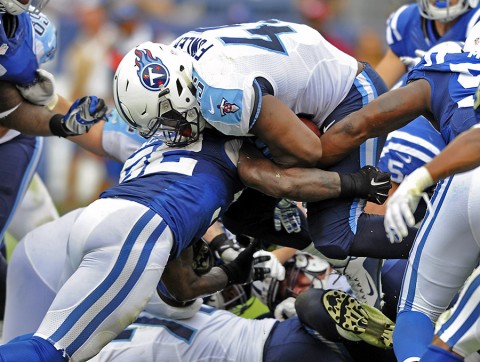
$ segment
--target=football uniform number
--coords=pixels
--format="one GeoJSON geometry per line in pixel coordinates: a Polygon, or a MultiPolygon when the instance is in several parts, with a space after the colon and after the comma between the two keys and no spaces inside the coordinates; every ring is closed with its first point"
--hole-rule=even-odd
{"type": "Polygon", "coordinates": [[[280,39],[279,35],[285,33],[292,33],[296,32],[289,26],[274,26],[270,24],[264,24],[256,28],[245,28],[245,30],[254,36],[254,38],[250,37],[219,37],[226,44],[234,44],[252,46],[287,55],[288,54],[280,39]],[[263,37],[261,39],[257,36],[263,37]]]}
{"type": "MultiPolygon", "coordinates": [[[[153,318],[147,317],[140,317],[133,323],[138,324],[150,326],[156,326],[164,328],[173,336],[189,344],[191,343],[196,332],[196,329],[180,323],[176,321],[168,319],[153,318]]],[[[115,340],[122,341],[131,340],[134,330],[134,329],[130,327],[120,334],[115,340]]]]}
{"type": "Polygon", "coordinates": [[[50,22],[45,16],[36,14],[30,13],[30,17],[35,31],[38,36],[42,36],[46,31],[50,23],[50,22]]]}
{"type": "Polygon", "coordinates": [[[152,173],[164,172],[181,174],[191,176],[198,161],[194,159],[186,157],[179,157],[176,161],[172,161],[170,157],[166,162],[163,156],[163,152],[152,151],[152,147],[146,147],[143,151],[127,161],[124,167],[125,176],[120,180],[123,182],[129,179],[152,173]]]}

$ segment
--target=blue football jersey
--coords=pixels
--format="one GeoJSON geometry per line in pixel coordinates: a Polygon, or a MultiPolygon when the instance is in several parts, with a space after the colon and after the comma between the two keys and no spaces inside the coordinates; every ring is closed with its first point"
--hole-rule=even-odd
{"type": "Polygon", "coordinates": [[[378,164],[378,168],[391,174],[392,182],[401,183],[405,177],[421,166],[430,161],[437,155],[438,155],[445,146],[445,142],[439,133],[425,117],[418,117],[407,125],[390,133],[383,148],[378,164]]]}
{"type": "Polygon", "coordinates": [[[440,52],[432,52],[427,54],[418,65],[413,68],[408,75],[408,81],[420,79],[424,79],[430,83],[431,89],[431,102],[432,112],[437,126],[444,140],[447,144],[460,133],[473,126],[477,121],[473,111],[474,95],[479,83],[480,69],[480,59],[476,56],[470,53],[457,52],[449,53],[444,49],[440,52]]]}
{"type": "Polygon", "coordinates": [[[392,13],[387,21],[386,40],[391,50],[399,57],[403,56],[416,57],[415,50],[421,50],[426,51],[440,42],[451,41],[465,41],[467,35],[470,30],[480,19],[480,8],[474,8],[459,17],[455,23],[443,36],[439,37],[434,27],[434,22],[423,18],[419,12],[418,5],[416,3],[403,6],[393,13],[392,13]]]}
{"type": "MultiPolygon", "coordinates": [[[[45,15],[41,14],[35,15],[27,13],[23,13],[16,16],[17,24],[13,37],[6,33],[4,25],[0,26],[0,79],[20,85],[25,86],[32,84],[36,78],[35,72],[39,68],[39,64],[43,63],[51,59],[54,55],[56,48],[56,32],[54,26],[45,15]]],[[[12,21],[12,16],[3,14],[0,19],[1,22],[12,21]]]]}
{"type": "Polygon", "coordinates": [[[175,257],[193,241],[202,236],[213,221],[222,215],[234,199],[234,195],[242,190],[244,186],[239,179],[236,166],[238,159],[238,152],[243,142],[206,130],[199,141],[182,148],[169,148],[159,139],[154,137],[139,148],[126,162],[122,171],[120,184],[103,192],[100,198],[115,197],[131,200],[145,205],[160,215],[170,227],[175,237],[175,244],[172,251],[172,257],[175,257]]]}

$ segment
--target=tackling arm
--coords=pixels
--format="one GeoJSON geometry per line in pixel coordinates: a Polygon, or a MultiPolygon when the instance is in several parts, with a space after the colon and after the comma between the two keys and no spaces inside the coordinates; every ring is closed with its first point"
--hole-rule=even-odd
{"type": "Polygon", "coordinates": [[[443,151],[427,164],[425,166],[432,178],[432,182],[437,182],[442,179],[457,173],[468,171],[479,166],[480,166],[480,127],[475,126],[470,129],[462,133],[453,140],[443,151]]]}
{"type": "MultiPolygon", "coordinates": [[[[317,201],[323,199],[334,198],[340,196],[340,178],[338,173],[325,171],[314,168],[282,168],[263,156],[253,145],[248,142],[244,142],[240,154],[237,166],[240,177],[246,186],[257,190],[268,195],[278,198],[286,197],[294,200],[305,201],[317,201]]],[[[314,133],[308,130],[312,135],[314,133]]]]}
{"type": "Polygon", "coordinates": [[[42,136],[50,136],[51,132],[49,126],[49,122],[54,114],[43,106],[35,105],[24,100],[15,85],[0,80],[0,125],[7,128],[14,129],[26,134],[42,136]]]}
{"type": "Polygon", "coordinates": [[[314,168],[282,168],[266,158],[248,142],[244,142],[240,154],[237,166],[240,177],[247,187],[253,188],[268,195],[278,198],[285,198],[308,202],[340,197],[360,197],[376,203],[383,203],[391,186],[389,174],[381,171],[371,166],[366,166],[355,173],[347,174],[341,174],[314,168]]]}
{"type": "Polygon", "coordinates": [[[201,276],[197,275],[192,267],[193,259],[193,250],[190,246],[182,252],[179,257],[173,260],[169,261],[162,275],[162,281],[172,295],[179,301],[187,301],[198,297],[212,294],[224,288],[228,284],[228,279],[225,273],[219,267],[213,267],[208,273],[201,276]]]}
{"type": "Polygon", "coordinates": [[[385,135],[388,133],[405,125],[420,115],[430,114],[430,103],[431,89],[429,83],[425,80],[417,80],[403,87],[388,92],[383,94],[359,110],[350,114],[337,123],[327,132],[321,137],[323,152],[322,158],[319,167],[324,167],[332,165],[344,158],[349,152],[358,147],[369,138],[385,135]]]}

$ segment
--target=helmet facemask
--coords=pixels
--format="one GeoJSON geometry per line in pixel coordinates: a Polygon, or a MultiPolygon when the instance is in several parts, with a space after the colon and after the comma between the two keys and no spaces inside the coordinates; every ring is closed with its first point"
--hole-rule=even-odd
{"type": "Polygon", "coordinates": [[[203,129],[205,122],[202,118],[198,110],[194,107],[183,112],[180,112],[174,109],[171,100],[167,97],[171,89],[165,88],[159,93],[158,108],[158,116],[150,121],[148,126],[149,130],[139,132],[143,137],[147,139],[161,132],[163,136],[162,138],[167,145],[171,147],[183,147],[197,141],[203,129]]]}
{"type": "Polygon", "coordinates": [[[478,6],[478,0],[459,0],[457,4],[453,5],[450,5],[450,0],[438,0],[433,3],[429,0],[417,0],[418,5],[421,16],[427,19],[433,20],[437,20],[443,22],[447,22],[451,21],[455,19],[466,12],[471,8],[478,6]]]}

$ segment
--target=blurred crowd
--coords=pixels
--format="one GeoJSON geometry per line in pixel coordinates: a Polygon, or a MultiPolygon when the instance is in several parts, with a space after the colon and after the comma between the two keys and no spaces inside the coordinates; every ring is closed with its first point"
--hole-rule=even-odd
{"type": "MultiPolygon", "coordinates": [[[[359,59],[375,66],[386,51],[385,34],[385,22],[391,12],[407,1],[395,0],[380,2],[372,0],[205,0],[51,0],[45,12],[57,27],[58,46],[56,60],[46,68],[56,75],[58,91],[73,100],[85,94],[94,94],[107,100],[109,107],[113,107],[111,84],[114,71],[124,54],[138,43],[148,40],[164,43],[168,43],[184,32],[197,27],[206,27],[272,18],[308,24],[316,29],[335,46],[359,59]]],[[[97,197],[100,191],[117,182],[121,165],[113,161],[105,161],[63,139],[54,137],[48,138],[40,172],[61,213],[87,204],[97,197]]]]}

